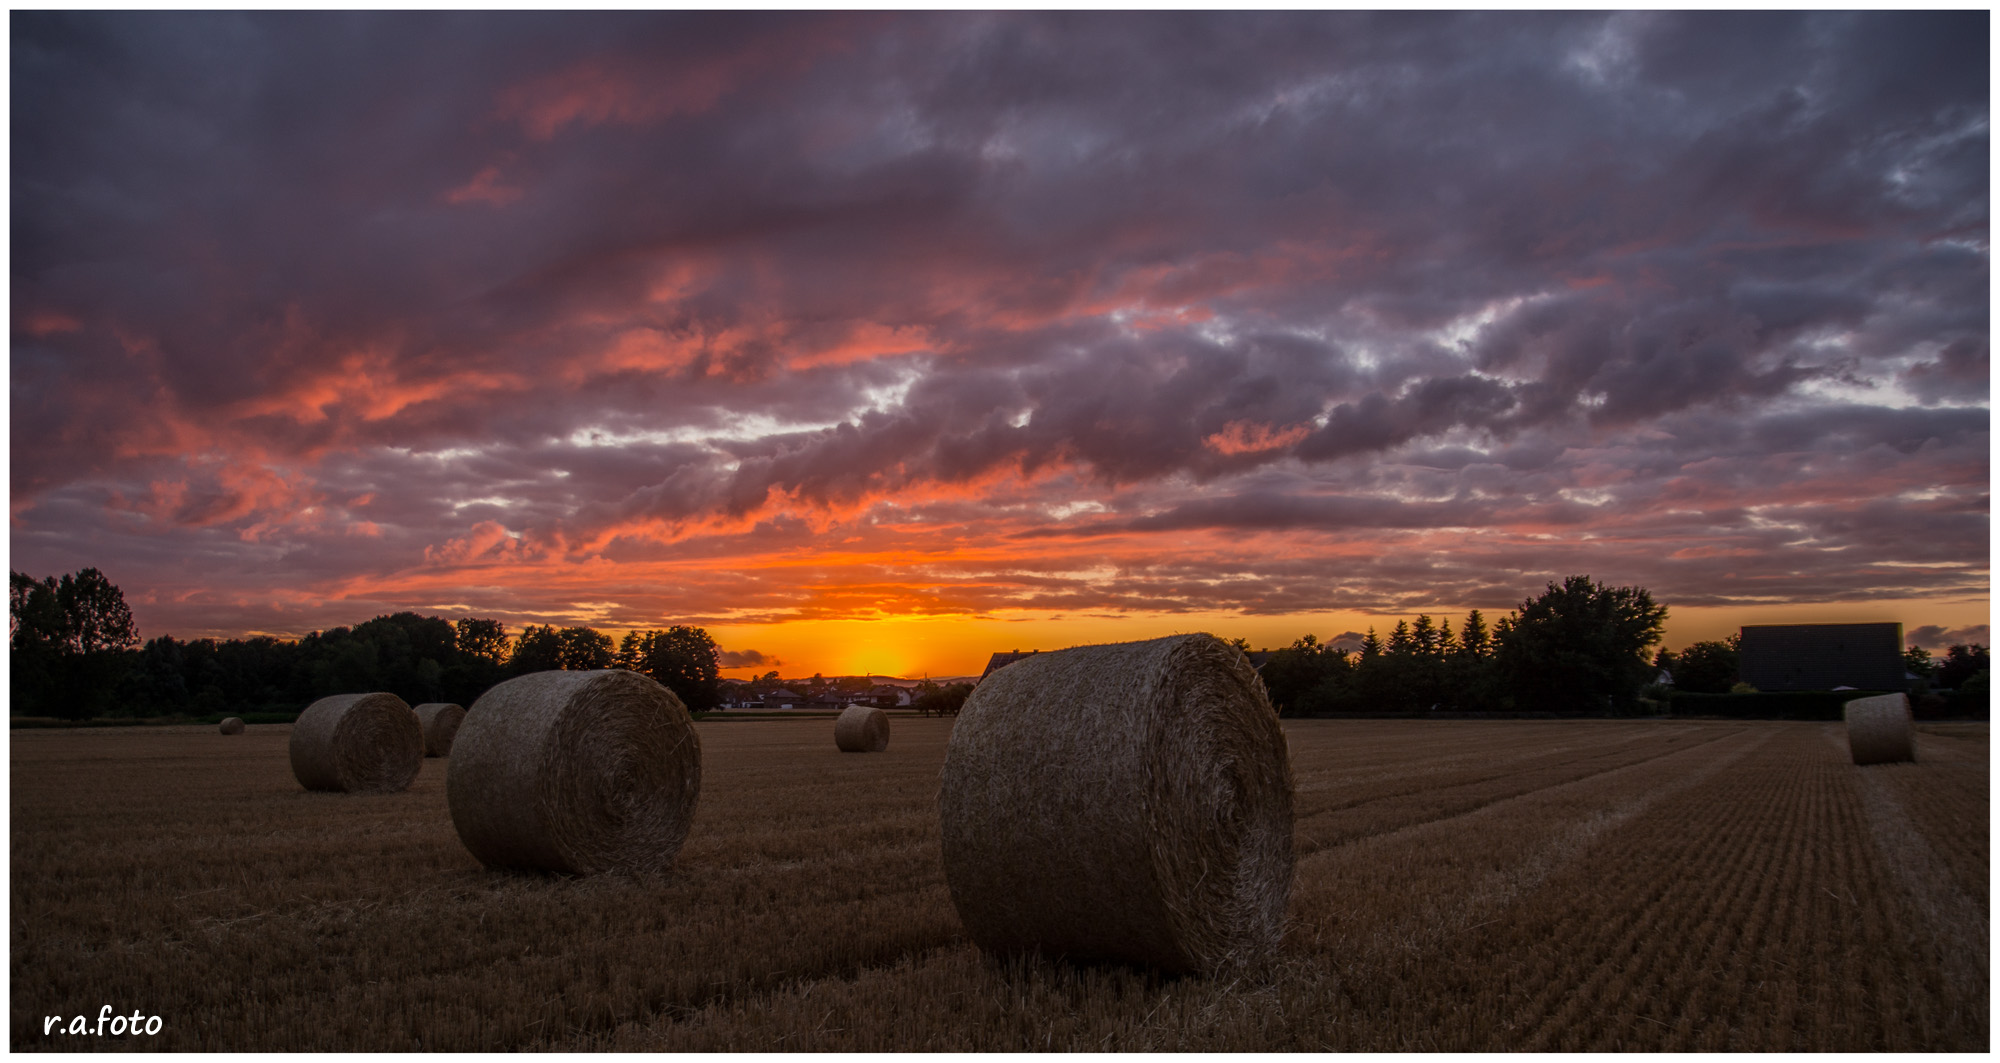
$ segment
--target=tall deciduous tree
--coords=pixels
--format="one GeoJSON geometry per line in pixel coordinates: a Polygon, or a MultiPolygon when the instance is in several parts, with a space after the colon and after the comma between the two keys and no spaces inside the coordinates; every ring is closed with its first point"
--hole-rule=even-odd
{"type": "Polygon", "coordinates": [[[528,625],[515,641],[508,663],[508,671],[515,676],[542,671],[561,669],[561,645],[555,629],[549,625],[528,625]]]}
{"type": "Polygon", "coordinates": [[[1515,709],[1584,714],[1636,712],[1638,691],[1651,675],[1650,650],[1660,639],[1668,609],[1654,603],[1644,588],[1601,586],[1586,576],[1571,576],[1560,585],[1551,583],[1542,595],[1524,602],[1500,632],[1496,657],[1504,689],[1515,698],[1515,709]]]}
{"type": "Polygon", "coordinates": [[[691,711],[708,711],[720,704],[719,648],[703,628],[677,625],[664,630],[629,633],[621,643],[616,661],[619,665],[649,676],[673,691],[691,711]]]}
{"type": "Polygon", "coordinates": [[[13,674],[11,694],[17,710],[73,718],[93,716],[108,709],[114,690],[131,663],[126,652],[138,643],[137,631],[121,591],[96,568],[85,568],[76,573],[39,580],[10,570],[10,664],[13,674]]]}
{"type": "Polygon", "coordinates": [[[610,637],[587,627],[571,627],[557,632],[560,667],[566,670],[596,670],[612,667],[613,645],[610,637]]]}
{"type": "Polygon", "coordinates": [[[468,617],[459,619],[454,626],[455,641],[458,652],[466,657],[489,661],[496,665],[504,664],[507,659],[510,642],[503,624],[498,620],[468,617]]]}
{"type": "Polygon", "coordinates": [[[1941,688],[1956,689],[1979,672],[1990,670],[1990,657],[1987,647],[1981,644],[1974,644],[1949,646],[1946,658],[1937,670],[1936,681],[1941,688]]]}
{"type": "Polygon", "coordinates": [[[1671,668],[1674,689],[1697,693],[1727,693],[1740,679],[1740,656],[1736,647],[1737,637],[1728,640],[1695,642],[1674,656],[1671,668]]]}
{"type": "Polygon", "coordinates": [[[71,651],[86,655],[131,648],[139,642],[131,613],[119,588],[113,584],[96,568],[86,568],[73,575],[63,575],[57,586],[57,595],[61,610],[66,619],[68,645],[71,651]]]}

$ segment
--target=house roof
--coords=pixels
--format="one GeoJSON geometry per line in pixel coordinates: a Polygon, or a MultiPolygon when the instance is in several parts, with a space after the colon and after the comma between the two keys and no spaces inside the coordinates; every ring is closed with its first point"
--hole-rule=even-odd
{"type": "Polygon", "coordinates": [[[979,678],[982,681],[998,669],[1017,660],[1037,654],[1039,650],[1022,651],[1016,650],[1009,652],[997,652],[992,654],[986,667],[979,678]]]}

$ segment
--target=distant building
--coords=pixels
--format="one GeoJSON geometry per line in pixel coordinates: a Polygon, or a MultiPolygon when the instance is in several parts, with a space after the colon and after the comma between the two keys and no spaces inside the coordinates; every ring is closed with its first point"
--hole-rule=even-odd
{"type": "Polygon", "coordinates": [[[1744,626],[1741,630],[1739,677],[1760,691],[1832,690],[1843,687],[1865,690],[1896,691],[1905,689],[1902,624],[1898,623],[1783,625],[1744,626]]]}
{"type": "Polygon", "coordinates": [[[879,707],[908,707],[911,703],[911,694],[907,688],[886,684],[875,684],[866,695],[866,703],[879,707]]]}
{"type": "Polygon", "coordinates": [[[986,667],[977,681],[982,681],[998,669],[1017,660],[1037,654],[1040,650],[1022,651],[1016,650],[1009,652],[997,652],[992,654],[986,667]]]}
{"type": "Polygon", "coordinates": [[[765,694],[762,699],[765,705],[778,708],[795,708],[805,701],[804,697],[787,689],[781,689],[765,694]]]}
{"type": "Polygon", "coordinates": [[[723,684],[721,692],[721,708],[734,708],[761,707],[761,702],[757,695],[744,683],[723,684]]]}

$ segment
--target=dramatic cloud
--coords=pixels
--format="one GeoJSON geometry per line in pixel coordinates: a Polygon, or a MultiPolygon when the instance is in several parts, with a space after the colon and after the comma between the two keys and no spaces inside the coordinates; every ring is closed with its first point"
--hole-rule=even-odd
{"type": "Polygon", "coordinates": [[[1764,607],[1935,600],[1913,632],[1984,614],[1989,578],[1988,41],[1986,13],[996,14],[18,12],[13,19],[12,548],[15,568],[45,575],[95,564],[126,589],[144,634],[297,633],[397,609],[618,628],[905,617],[1156,617],[1504,608],[1573,571],[1648,588],[1671,606],[1764,607]]]}

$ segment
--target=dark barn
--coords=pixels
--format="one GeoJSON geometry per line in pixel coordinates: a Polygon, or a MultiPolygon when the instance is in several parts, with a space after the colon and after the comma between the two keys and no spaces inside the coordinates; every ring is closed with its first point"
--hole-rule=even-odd
{"type": "Polygon", "coordinates": [[[1901,691],[1905,686],[1901,623],[1786,625],[1745,626],[1741,630],[1740,677],[1760,691],[1830,690],[1839,687],[1884,691],[1901,691]]]}

